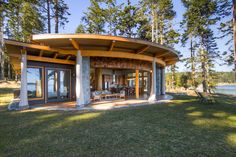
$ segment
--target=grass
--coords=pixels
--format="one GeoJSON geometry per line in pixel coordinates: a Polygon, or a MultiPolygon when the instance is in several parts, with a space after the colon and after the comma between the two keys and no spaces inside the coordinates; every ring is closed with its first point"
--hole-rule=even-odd
{"type": "MultiPolygon", "coordinates": [[[[173,103],[108,111],[94,112],[84,112],[40,111],[16,111],[10,112],[6,110],[6,101],[1,101],[0,120],[0,156],[37,156],[81,156],[85,157],[95,156],[100,157],[109,156],[122,156],[135,157],[139,156],[162,157],[176,156],[182,157],[197,156],[201,157],[210,156],[222,156],[231,157],[236,156],[236,98],[223,96],[218,99],[218,103],[213,105],[207,105],[199,104],[194,97],[184,96],[176,97],[173,103]]],[[[1,100],[4,96],[11,98],[9,89],[1,90],[1,100]]]]}

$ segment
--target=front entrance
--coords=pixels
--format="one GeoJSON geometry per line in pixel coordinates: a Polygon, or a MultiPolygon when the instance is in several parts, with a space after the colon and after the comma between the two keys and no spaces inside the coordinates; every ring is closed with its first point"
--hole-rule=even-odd
{"type": "Polygon", "coordinates": [[[46,90],[46,102],[53,102],[66,101],[70,99],[71,92],[70,91],[71,87],[70,85],[71,83],[70,72],[71,74],[70,70],[66,69],[53,69],[49,68],[51,69],[46,69],[46,90]]]}

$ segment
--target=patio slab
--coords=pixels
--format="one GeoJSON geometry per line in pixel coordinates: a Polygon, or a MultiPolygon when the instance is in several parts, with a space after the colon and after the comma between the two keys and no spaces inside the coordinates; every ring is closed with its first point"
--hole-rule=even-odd
{"type": "Polygon", "coordinates": [[[129,100],[121,99],[111,99],[94,102],[93,102],[87,106],[80,108],[77,107],[75,101],[70,102],[52,103],[47,103],[47,104],[31,106],[31,110],[51,110],[70,111],[88,111],[107,110],[124,108],[141,106],[157,104],[166,103],[170,102],[173,97],[169,95],[162,95],[164,96],[159,96],[157,101],[153,102],[148,102],[148,100],[144,99],[127,99],[129,100]]]}

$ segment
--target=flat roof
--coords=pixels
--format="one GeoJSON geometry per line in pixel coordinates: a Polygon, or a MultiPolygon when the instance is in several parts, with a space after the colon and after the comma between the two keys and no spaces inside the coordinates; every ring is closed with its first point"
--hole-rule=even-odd
{"type": "MultiPolygon", "coordinates": [[[[157,62],[163,66],[174,64],[180,59],[176,51],[172,48],[166,46],[151,42],[138,39],[121,37],[117,36],[104,35],[90,34],[37,34],[32,36],[32,40],[28,43],[5,39],[5,44],[9,53],[11,58],[15,61],[14,57],[17,57],[23,47],[32,52],[33,57],[32,58],[43,57],[41,53],[42,53],[47,57],[54,59],[60,58],[61,60],[66,58],[67,62],[65,64],[69,63],[73,64],[75,59],[75,55],[77,50],[81,50],[82,56],[99,57],[109,57],[128,58],[132,58],[140,60],[144,60],[149,61],[154,60],[151,58],[156,58],[157,62]],[[72,55],[72,57],[68,57],[68,55],[72,55]],[[50,57],[50,52],[52,54],[50,57]]],[[[48,58],[47,62],[51,61],[48,58]]]]}

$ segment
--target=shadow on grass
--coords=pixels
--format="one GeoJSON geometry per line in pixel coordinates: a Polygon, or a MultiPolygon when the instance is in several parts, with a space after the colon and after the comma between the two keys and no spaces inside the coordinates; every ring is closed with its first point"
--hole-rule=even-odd
{"type": "Polygon", "coordinates": [[[184,96],[175,96],[173,103],[165,104],[161,104],[109,111],[93,112],[84,112],[74,111],[70,112],[56,111],[28,111],[16,112],[0,111],[0,155],[3,156],[130,156],[178,156],[182,157],[197,156],[236,156],[236,98],[220,96],[217,104],[210,105],[199,104],[194,97],[184,96]]]}

